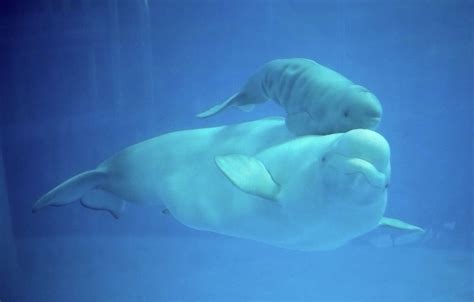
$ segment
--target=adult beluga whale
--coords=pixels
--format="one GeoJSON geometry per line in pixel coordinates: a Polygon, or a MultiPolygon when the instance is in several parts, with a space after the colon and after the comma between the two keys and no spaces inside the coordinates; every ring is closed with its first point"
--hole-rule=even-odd
{"type": "Polygon", "coordinates": [[[375,228],[381,224],[407,230],[415,227],[397,220],[383,217],[387,200],[387,189],[390,179],[390,147],[382,136],[370,130],[359,129],[332,135],[295,137],[287,130],[283,118],[270,118],[261,120],[228,126],[172,132],[128,147],[100,164],[96,169],[79,174],[56,187],[38,200],[33,207],[34,212],[48,206],[61,206],[80,199],[83,205],[92,209],[107,210],[117,217],[121,214],[125,201],[141,204],[152,204],[161,205],[180,222],[192,228],[243,238],[251,239],[286,248],[300,250],[325,250],[339,247],[350,240],[375,228]]]}
{"type": "Polygon", "coordinates": [[[222,103],[215,106],[197,115],[202,118],[212,116],[230,106],[247,107],[272,99],[282,106],[287,113],[286,122],[288,129],[296,135],[315,134],[327,134],[343,132],[358,128],[373,129],[379,124],[382,114],[382,107],[376,96],[363,87],[354,83],[342,75],[312,60],[300,58],[280,59],[268,62],[249,78],[241,90],[222,103]]]}

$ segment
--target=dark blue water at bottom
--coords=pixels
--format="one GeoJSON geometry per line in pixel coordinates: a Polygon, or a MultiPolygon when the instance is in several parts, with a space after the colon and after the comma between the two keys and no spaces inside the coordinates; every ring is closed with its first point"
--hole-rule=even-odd
{"type": "Polygon", "coordinates": [[[256,243],[237,239],[217,238],[190,239],[186,238],[109,238],[49,238],[20,241],[18,246],[24,270],[19,277],[17,292],[2,299],[2,301],[213,301],[383,301],[391,302],[408,301],[472,301],[472,253],[464,250],[415,247],[378,248],[354,245],[329,252],[306,253],[279,249],[256,243]]]}

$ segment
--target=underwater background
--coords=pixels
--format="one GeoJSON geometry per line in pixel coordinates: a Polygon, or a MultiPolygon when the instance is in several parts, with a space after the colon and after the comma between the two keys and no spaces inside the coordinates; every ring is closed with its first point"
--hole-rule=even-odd
{"type": "Polygon", "coordinates": [[[408,301],[474,301],[473,150],[474,1],[251,1],[53,0],[0,1],[0,301],[408,301]],[[118,221],[105,212],[87,210],[78,203],[31,214],[31,206],[40,196],[69,177],[89,169],[125,147],[166,132],[236,123],[285,113],[273,101],[258,106],[250,113],[232,109],[207,120],[197,119],[194,115],[236,92],[251,74],[269,60],[296,57],[313,59],[371,90],[381,101],[385,113],[378,130],[391,144],[392,175],[386,215],[406,220],[427,230],[423,238],[407,239],[392,247],[382,233],[328,252],[300,252],[276,248],[266,244],[190,229],[161,212],[163,208],[129,205],[118,221]]]}

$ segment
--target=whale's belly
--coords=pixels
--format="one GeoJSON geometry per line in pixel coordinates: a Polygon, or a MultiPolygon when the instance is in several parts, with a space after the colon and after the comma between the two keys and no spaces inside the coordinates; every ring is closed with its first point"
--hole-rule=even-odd
{"type": "Polygon", "coordinates": [[[287,216],[282,207],[275,202],[251,195],[237,189],[222,173],[213,162],[203,161],[171,175],[164,180],[165,184],[162,194],[164,203],[174,217],[183,224],[196,229],[210,231],[231,236],[273,243],[284,242],[295,235],[289,226],[287,216]]]}

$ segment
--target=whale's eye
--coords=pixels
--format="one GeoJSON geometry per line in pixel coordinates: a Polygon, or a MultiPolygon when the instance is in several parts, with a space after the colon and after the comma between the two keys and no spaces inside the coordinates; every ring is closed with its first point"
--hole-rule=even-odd
{"type": "Polygon", "coordinates": [[[343,112],[343,116],[347,118],[349,115],[349,111],[348,110],[344,110],[343,112]]]}
{"type": "Polygon", "coordinates": [[[326,156],[324,156],[321,158],[321,162],[324,162],[322,163],[326,162],[327,159],[326,156]]]}
{"type": "Polygon", "coordinates": [[[385,183],[385,188],[386,190],[389,186],[388,182],[386,185],[385,183]]]}

